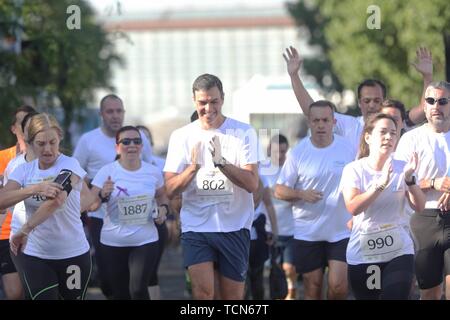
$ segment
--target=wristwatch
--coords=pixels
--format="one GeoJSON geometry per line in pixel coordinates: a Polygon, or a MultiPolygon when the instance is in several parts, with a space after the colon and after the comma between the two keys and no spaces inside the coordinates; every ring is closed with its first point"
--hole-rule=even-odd
{"type": "Polygon", "coordinates": [[[411,177],[411,181],[407,181],[405,178],[405,182],[407,186],[411,186],[416,184],[416,177],[414,175],[411,177]]]}
{"type": "Polygon", "coordinates": [[[99,197],[101,201],[101,203],[105,203],[109,201],[110,199],[110,195],[109,195],[105,197],[102,196],[101,191],[101,189],[98,194],[99,197]]]}
{"type": "Polygon", "coordinates": [[[227,162],[225,158],[223,157],[222,156],[219,160],[219,162],[215,163],[214,164],[215,167],[223,168],[227,162]]]}

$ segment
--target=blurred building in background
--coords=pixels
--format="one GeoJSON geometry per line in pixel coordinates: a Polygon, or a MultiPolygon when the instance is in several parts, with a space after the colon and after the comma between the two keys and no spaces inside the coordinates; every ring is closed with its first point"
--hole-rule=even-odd
{"type": "MultiPolygon", "coordinates": [[[[306,39],[300,39],[297,27],[286,9],[285,1],[241,0],[165,1],[157,6],[144,7],[130,6],[133,1],[91,1],[105,27],[116,40],[117,50],[124,58],[126,64],[115,67],[113,83],[117,94],[123,98],[126,109],[126,123],[143,124],[151,128],[155,137],[155,151],[164,152],[171,131],[187,122],[193,110],[191,85],[194,79],[202,73],[211,73],[220,77],[223,82],[225,94],[224,114],[252,123],[257,128],[276,126],[280,129],[292,128],[292,117],[288,115],[269,115],[283,113],[299,115],[300,111],[292,91],[282,55],[284,49],[290,45],[297,47],[306,56],[314,53],[306,44],[306,39]]],[[[98,100],[106,93],[98,92],[98,100]]]]}

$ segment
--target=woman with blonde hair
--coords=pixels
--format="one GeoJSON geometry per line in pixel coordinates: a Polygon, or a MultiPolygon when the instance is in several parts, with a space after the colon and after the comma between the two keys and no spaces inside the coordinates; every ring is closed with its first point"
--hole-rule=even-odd
{"type": "Polygon", "coordinates": [[[91,270],[91,262],[89,254],[89,247],[80,218],[80,212],[87,208],[94,199],[87,190],[87,186],[83,179],[86,173],[80,166],[77,160],[62,154],[58,149],[64,133],[55,118],[50,115],[43,113],[31,118],[27,132],[28,141],[35,155],[36,159],[20,166],[12,172],[4,189],[0,196],[0,208],[9,207],[24,200],[27,220],[23,227],[11,238],[11,249],[16,255],[19,250],[23,250],[23,271],[28,293],[32,299],[84,299],[91,270]],[[81,191],[85,196],[82,204],[80,195],[81,191]]]}

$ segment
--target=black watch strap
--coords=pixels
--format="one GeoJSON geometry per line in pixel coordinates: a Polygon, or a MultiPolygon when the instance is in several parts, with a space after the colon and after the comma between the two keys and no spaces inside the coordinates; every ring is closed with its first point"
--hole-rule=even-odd
{"type": "Polygon", "coordinates": [[[412,176],[411,181],[407,181],[405,178],[405,182],[407,186],[411,186],[416,184],[416,177],[414,176],[412,176]]]}
{"type": "Polygon", "coordinates": [[[104,197],[102,196],[101,191],[101,189],[98,194],[99,198],[100,198],[102,203],[105,203],[109,201],[110,200],[110,196],[104,197]]]}

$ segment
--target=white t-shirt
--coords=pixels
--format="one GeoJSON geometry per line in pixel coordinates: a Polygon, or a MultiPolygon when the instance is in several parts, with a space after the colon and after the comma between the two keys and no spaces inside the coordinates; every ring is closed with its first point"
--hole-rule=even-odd
{"type": "Polygon", "coordinates": [[[280,167],[276,174],[270,175],[265,176],[271,189],[272,198],[272,202],[276,213],[277,222],[279,235],[284,236],[293,236],[294,232],[294,221],[292,209],[292,203],[287,201],[280,200],[274,197],[273,194],[276,183],[281,172],[281,168],[280,167]]]}
{"type": "Polygon", "coordinates": [[[336,119],[336,124],[334,128],[334,133],[335,133],[346,138],[348,142],[352,148],[354,153],[354,158],[355,158],[359,149],[360,139],[363,131],[364,125],[364,119],[362,116],[356,117],[335,112],[334,114],[336,119]]]}
{"type": "MultiPolygon", "coordinates": [[[[78,142],[74,151],[73,155],[79,162],[82,168],[86,170],[88,178],[92,180],[100,169],[107,164],[111,163],[115,160],[116,154],[116,144],[115,137],[109,137],[99,127],[82,135],[78,142]]],[[[145,135],[141,134],[143,141],[142,159],[145,161],[150,163],[152,160],[152,149],[150,144],[145,135]]],[[[88,213],[89,216],[99,218],[103,218],[104,214],[104,206],[101,206],[97,211],[88,213]]]]}
{"type": "Polygon", "coordinates": [[[257,164],[257,140],[256,133],[251,126],[227,117],[219,129],[207,130],[202,129],[198,120],[174,131],[171,135],[164,172],[181,173],[191,162],[191,149],[200,141],[202,145],[202,153],[201,168],[193,180],[182,194],[181,222],[182,232],[194,231],[199,232],[228,232],[237,231],[243,228],[250,229],[252,223],[254,211],[252,194],[232,183],[213,164],[211,155],[208,150],[209,142],[215,134],[219,137],[222,150],[222,156],[230,163],[241,168],[246,164],[257,164]],[[207,189],[202,191],[203,185],[207,189]]]}
{"type": "MultiPolygon", "coordinates": [[[[11,225],[10,240],[14,234],[21,229],[21,228],[26,221],[26,213],[25,206],[23,200],[14,206],[11,211],[13,212],[11,221],[11,225]]],[[[25,158],[25,154],[21,153],[9,162],[5,170],[4,181],[5,185],[6,185],[9,175],[18,167],[26,162],[25,158]]]]}
{"type": "Polygon", "coordinates": [[[303,139],[289,154],[279,176],[277,183],[298,190],[314,189],[323,193],[323,198],[315,203],[309,203],[303,200],[293,202],[293,212],[295,224],[294,238],[307,241],[322,241],[335,242],[349,237],[349,232],[346,225],[351,216],[346,209],[343,198],[338,189],[344,166],[352,161],[354,157],[345,138],[334,135],[334,140],[330,145],[324,148],[318,148],[313,145],[310,139],[303,139]]]}
{"type": "MultiPolygon", "coordinates": [[[[425,179],[438,178],[450,175],[450,153],[449,149],[450,143],[450,132],[444,133],[435,133],[430,129],[428,123],[405,133],[401,138],[398,144],[395,154],[395,158],[406,162],[410,159],[413,152],[417,152],[418,156],[418,166],[416,173],[418,181],[425,179]]],[[[437,204],[442,192],[430,189],[425,193],[426,199],[425,208],[434,209],[438,208],[437,204]]]]}
{"type": "MultiPolygon", "coordinates": [[[[406,206],[409,205],[406,196],[407,187],[404,181],[404,175],[403,170],[405,162],[393,160],[393,172],[391,176],[391,180],[385,189],[374,201],[367,210],[353,217],[353,226],[349,242],[347,248],[347,263],[353,265],[367,263],[376,263],[387,262],[398,256],[414,253],[413,242],[410,236],[408,223],[409,218],[405,210],[406,206]]],[[[367,158],[362,158],[347,165],[344,169],[341,181],[341,188],[354,188],[358,189],[363,193],[367,191],[381,176],[383,172],[373,170],[367,163],[367,158]]]]}
{"type": "MultiPolygon", "coordinates": [[[[26,247],[24,253],[30,255],[45,259],[64,259],[74,257],[86,253],[89,249],[89,245],[84,232],[82,222],[80,218],[80,193],[82,186],[83,179],[86,173],[80,166],[76,159],[61,154],[51,168],[44,170],[39,169],[38,162],[38,158],[32,161],[21,165],[12,172],[9,179],[18,182],[23,188],[27,186],[45,181],[53,181],[62,169],[68,169],[81,179],[77,184],[72,186],[72,190],[69,195],[64,204],[59,208],[46,220],[35,228],[29,235],[26,247]]],[[[41,205],[45,199],[37,195],[24,199],[27,218],[28,220],[41,205]]]]}
{"type": "Polygon", "coordinates": [[[156,202],[154,199],[156,190],[164,185],[162,174],[157,167],[145,162],[141,162],[141,168],[135,171],[130,171],[123,168],[117,160],[99,170],[92,183],[95,186],[102,188],[109,175],[114,183],[114,190],[107,204],[107,208],[100,237],[100,242],[106,245],[118,247],[138,246],[159,240],[158,239],[158,233],[152,217],[152,211],[156,206],[156,202]]]}

